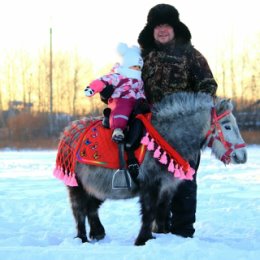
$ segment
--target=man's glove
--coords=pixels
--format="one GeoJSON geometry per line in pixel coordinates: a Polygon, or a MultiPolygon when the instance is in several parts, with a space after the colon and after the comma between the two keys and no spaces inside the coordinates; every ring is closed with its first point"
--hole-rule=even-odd
{"type": "Polygon", "coordinates": [[[149,104],[146,99],[145,99],[142,98],[137,100],[134,107],[133,112],[134,115],[141,114],[145,114],[151,112],[151,108],[149,104]]]}

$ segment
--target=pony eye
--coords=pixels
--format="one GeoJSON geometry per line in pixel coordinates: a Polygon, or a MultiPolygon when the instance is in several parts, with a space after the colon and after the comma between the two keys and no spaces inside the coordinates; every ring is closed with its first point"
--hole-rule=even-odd
{"type": "Polygon", "coordinates": [[[226,130],[231,130],[231,126],[227,125],[224,126],[226,130]]]}

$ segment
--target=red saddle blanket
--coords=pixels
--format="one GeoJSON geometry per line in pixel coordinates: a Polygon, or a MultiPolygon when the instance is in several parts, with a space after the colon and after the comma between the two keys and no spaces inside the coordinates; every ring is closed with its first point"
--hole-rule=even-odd
{"type": "MultiPolygon", "coordinates": [[[[104,128],[100,119],[90,125],[87,130],[83,134],[85,135],[80,139],[82,140],[78,147],[76,154],[77,161],[82,163],[104,167],[108,168],[117,169],[119,168],[119,154],[118,147],[116,143],[112,141],[111,136],[112,138],[112,130],[104,128]]],[[[146,149],[145,145],[141,144],[139,148],[135,151],[135,155],[140,164],[143,161],[146,149]]],[[[126,152],[125,154],[125,160],[127,160],[126,152]]]]}
{"type": "MultiPolygon", "coordinates": [[[[118,145],[112,141],[112,131],[103,127],[101,119],[90,119],[86,118],[72,123],[64,132],[59,144],[56,160],[56,166],[53,172],[54,176],[64,181],[65,184],[69,186],[78,186],[75,171],[76,162],[78,161],[82,163],[115,169],[120,169],[118,145]]],[[[168,171],[172,173],[177,178],[192,180],[195,173],[195,171],[190,165],[174,148],[170,146],[150,123],[151,115],[150,113],[146,115],[138,115],[137,118],[141,120],[147,131],[146,135],[142,140],[139,148],[135,152],[135,156],[141,165],[146,151],[146,149],[153,152],[153,157],[158,160],[161,164],[168,165],[168,171]]],[[[127,159],[126,153],[124,158],[127,159]]]]}

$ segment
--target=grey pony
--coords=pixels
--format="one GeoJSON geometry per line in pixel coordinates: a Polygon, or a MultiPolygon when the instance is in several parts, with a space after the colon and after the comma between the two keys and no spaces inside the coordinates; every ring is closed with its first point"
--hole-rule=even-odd
{"type": "MultiPolygon", "coordinates": [[[[77,161],[76,168],[76,173],[79,187],[68,187],[72,211],[76,222],[77,235],[84,243],[90,239],[99,240],[105,237],[105,230],[99,218],[98,210],[102,203],[107,199],[126,199],[140,196],[142,223],[140,231],[135,243],[137,245],[143,245],[148,240],[152,238],[152,222],[158,221],[157,216],[159,206],[170,202],[181,180],[176,178],[167,170],[167,166],[161,164],[153,158],[153,152],[148,151],[143,162],[140,167],[139,179],[140,185],[138,188],[133,182],[131,190],[123,189],[112,189],[112,181],[114,170],[95,166],[82,164],[77,161]],[[90,227],[89,238],[87,237],[85,221],[87,219],[90,227]]],[[[232,112],[219,121],[225,140],[229,142],[233,145],[239,144],[244,142],[239,131],[239,129],[232,111],[233,107],[231,101],[227,99],[217,98],[214,101],[211,96],[205,93],[185,93],[172,94],[164,98],[161,102],[154,105],[152,109],[152,124],[166,141],[188,161],[196,161],[198,154],[206,148],[211,135],[205,140],[206,134],[210,128],[211,124],[211,113],[212,107],[216,108],[217,114],[220,114],[228,110],[232,112]]],[[[245,163],[247,159],[246,148],[240,148],[233,151],[230,156],[230,162],[236,164],[245,163]]],[[[226,149],[220,141],[215,141],[211,149],[216,158],[220,160],[226,149]]],[[[67,136],[65,134],[61,136],[61,141],[66,141],[67,136]]],[[[72,128],[70,124],[66,129],[67,132],[72,128]]],[[[79,123],[74,120],[73,124],[79,123]]]]}

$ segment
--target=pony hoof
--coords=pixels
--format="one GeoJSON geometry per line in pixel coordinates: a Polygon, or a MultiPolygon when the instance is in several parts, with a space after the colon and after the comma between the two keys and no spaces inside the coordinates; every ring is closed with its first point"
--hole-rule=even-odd
{"type": "Polygon", "coordinates": [[[84,243],[85,243],[89,242],[87,238],[81,238],[83,244],[84,243]]]}
{"type": "Polygon", "coordinates": [[[104,234],[94,235],[90,235],[91,240],[98,240],[96,241],[102,240],[105,236],[105,232],[104,234]]]}
{"type": "Polygon", "coordinates": [[[105,236],[105,230],[103,226],[97,226],[99,227],[92,228],[89,233],[89,238],[92,240],[98,240],[96,241],[103,239],[105,236]]]}
{"type": "Polygon", "coordinates": [[[145,243],[146,241],[139,239],[136,240],[134,245],[137,246],[141,246],[145,245],[145,243]]]}
{"type": "Polygon", "coordinates": [[[168,228],[156,226],[157,227],[153,227],[152,231],[153,233],[162,234],[166,234],[170,233],[170,229],[168,228]]]}
{"type": "Polygon", "coordinates": [[[150,237],[146,239],[144,238],[140,238],[138,237],[135,242],[136,247],[137,246],[141,246],[145,245],[146,242],[151,239],[155,239],[155,237],[153,236],[148,236],[150,237]]]}
{"type": "Polygon", "coordinates": [[[77,238],[81,239],[82,244],[83,243],[86,243],[90,241],[86,238],[88,237],[83,236],[85,237],[77,236],[73,238],[77,238]]]}

